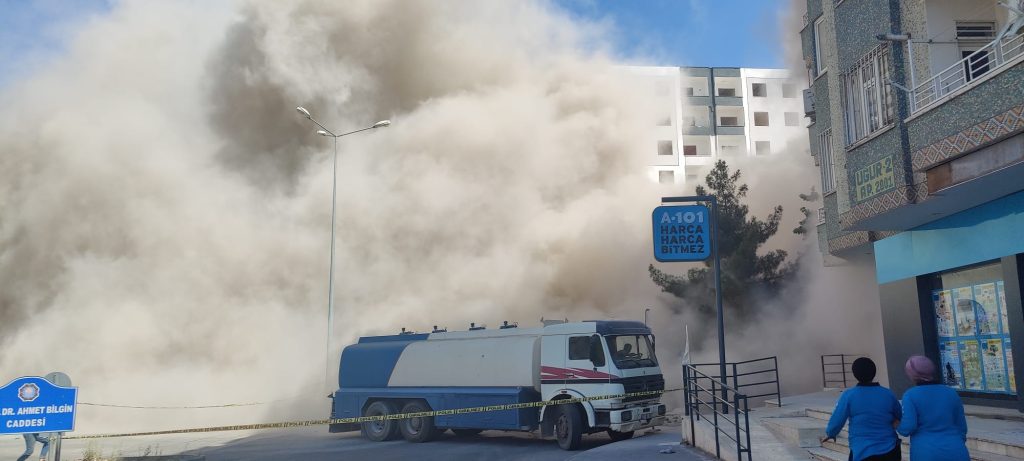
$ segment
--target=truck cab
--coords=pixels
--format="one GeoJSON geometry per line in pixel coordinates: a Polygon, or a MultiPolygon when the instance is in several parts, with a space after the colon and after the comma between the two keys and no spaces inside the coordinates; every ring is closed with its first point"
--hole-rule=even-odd
{"type": "MultiPolygon", "coordinates": [[[[541,392],[544,400],[555,401],[565,398],[589,398],[603,396],[624,396],[616,398],[585,401],[579,406],[585,413],[586,432],[591,433],[606,430],[613,439],[630,438],[636,430],[663,424],[665,415],[665,406],[658,402],[665,387],[663,377],[654,350],[654,338],[649,328],[640,322],[620,321],[591,321],[546,326],[542,342],[541,392]]],[[[542,431],[548,422],[557,426],[557,406],[544,407],[541,415],[542,431]]],[[[557,427],[553,427],[554,434],[557,438],[557,427]]]]}
{"type": "Polygon", "coordinates": [[[542,436],[554,438],[563,449],[578,449],[582,435],[605,431],[615,440],[630,438],[636,430],[664,424],[665,406],[658,402],[665,385],[655,354],[654,338],[646,324],[628,321],[550,322],[539,328],[504,327],[490,330],[476,327],[468,331],[436,331],[431,333],[365,337],[344,349],[339,370],[339,389],[332,396],[331,420],[368,416],[380,419],[355,424],[339,422],[330,425],[333,433],[360,429],[367,438],[378,442],[402,436],[412,442],[428,441],[448,428],[459,435],[473,435],[483,430],[540,431],[542,436]],[[387,418],[404,412],[429,415],[406,418],[387,418]],[[473,411],[443,411],[477,408],[473,411]]]}

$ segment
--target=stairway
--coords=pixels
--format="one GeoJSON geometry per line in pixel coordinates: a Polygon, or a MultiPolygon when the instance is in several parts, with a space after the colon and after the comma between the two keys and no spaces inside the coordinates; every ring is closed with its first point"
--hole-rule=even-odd
{"type": "MultiPolygon", "coordinates": [[[[836,440],[823,443],[819,443],[832,412],[831,408],[810,407],[801,412],[782,417],[761,418],[761,423],[778,436],[793,444],[806,449],[813,459],[821,461],[847,461],[849,454],[848,432],[844,429],[836,440]]],[[[967,445],[973,461],[1003,461],[1024,460],[1024,437],[1009,435],[1005,432],[988,431],[983,429],[974,430],[975,426],[986,426],[983,418],[969,418],[968,425],[971,430],[968,435],[967,445]]],[[[909,445],[904,438],[902,442],[903,460],[909,460],[909,445]]],[[[1020,427],[1024,431],[1024,423],[1020,427]]]]}

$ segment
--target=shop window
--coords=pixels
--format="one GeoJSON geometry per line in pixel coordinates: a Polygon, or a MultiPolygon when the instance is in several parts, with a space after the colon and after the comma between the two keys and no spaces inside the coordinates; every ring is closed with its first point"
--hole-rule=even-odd
{"type": "Polygon", "coordinates": [[[965,391],[984,393],[1017,394],[1013,366],[1013,350],[1008,330],[1005,291],[1001,265],[997,262],[980,266],[941,273],[933,276],[931,299],[937,333],[942,381],[947,385],[965,391]]]}

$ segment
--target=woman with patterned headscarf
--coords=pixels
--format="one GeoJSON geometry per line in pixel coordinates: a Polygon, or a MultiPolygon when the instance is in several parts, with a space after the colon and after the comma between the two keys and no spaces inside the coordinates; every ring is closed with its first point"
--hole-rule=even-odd
{"type": "Polygon", "coordinates": [[[936,376],[936,365],[925,356],[911,356],[905,364],[905,373],[916,385],[904,393],[902,403],[903,414],[897,431],[901,436],[910,437],[910,461],[969,461],[970,457],[966,445],[967,428],[963,405],[955,390],[943,384],[936,376]]]}

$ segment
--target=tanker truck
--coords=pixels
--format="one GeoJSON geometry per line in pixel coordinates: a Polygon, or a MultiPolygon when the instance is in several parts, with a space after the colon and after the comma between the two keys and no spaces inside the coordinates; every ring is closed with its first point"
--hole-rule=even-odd
{"type": "Polygon", "coordinates": [[[339,370],[339,389],[332,394],[331,419],[415,413],[536,402],[536,406],[481,412],[452,412],[412,418],[375,420],[356,424],[331,424],[330,432],[362,431],[362,435],[375,442],[403,438],[411,442],[427,442],[449,429],[458,436],[473,436],[485,430],[540,432],[541,437],[555,439],[562,449],[573,450],[580,446],[582,435],[606,431],[614,441],[632,438],[634,431],[664,424],[666,408],[659,400],[665,383],[654,352],[655,339],[646,324],[629,321],[550,322],[535,329],[506,324],[497,329],[474,327],[467,331],[435,330],[431,333],[403,333],[394,335],[363,337],[343,350],[339,370]],[[621,395],[640,394],[565,404],[544,403],[566,399],[621,395]]]}

